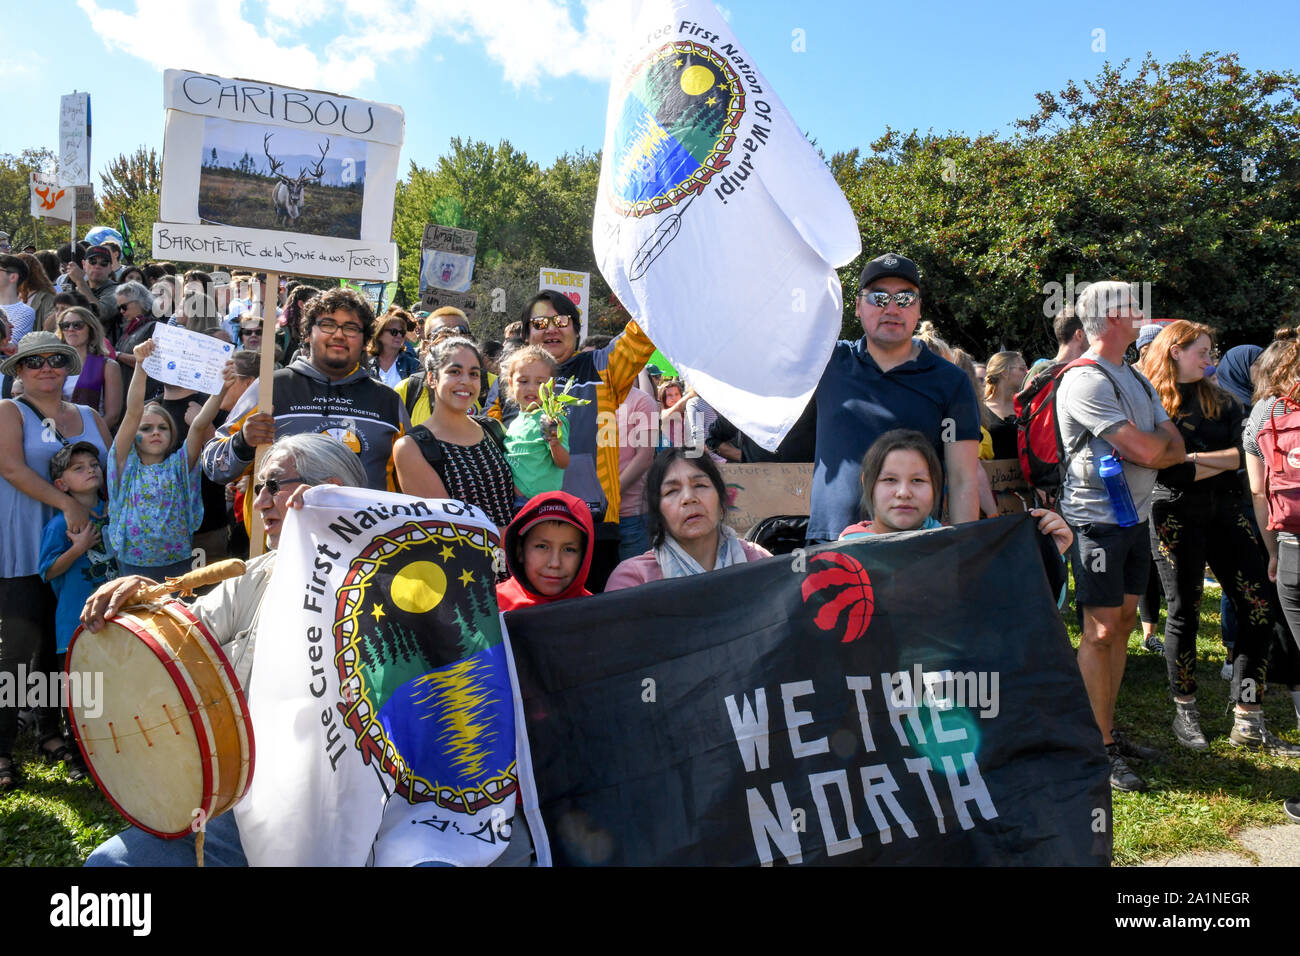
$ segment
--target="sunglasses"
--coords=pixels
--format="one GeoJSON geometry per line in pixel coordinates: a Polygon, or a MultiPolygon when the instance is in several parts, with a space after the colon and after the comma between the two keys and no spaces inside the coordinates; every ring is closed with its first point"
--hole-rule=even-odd
{"type": "Polygon", "coordinates": [[[251,326],[247,327],[240,327],[241,335],[245,337],[252,336],[256,336],[260,337],[262,334],[262,330],[261,326],[251,326]]]}
{"type": "Polygon", "coordinates": [[[59,329],[65,331],[78,331],[86,328],[85,322],[81,320],[70,320],[72,321],[60,322],[59,325],[59,329]]]}
{"type": "Polygon", "coordinates": [[[95,256],[97,257],[91,257],[86,260],[89,264],[105,266],[111,265],[111,260],[106,258],[95,256]]]}
{"type": "Polygon", "coordinates": [[[61,352],[49,355],[34,355],[26,356],[20,361],[25,369],[35,371],[48,365],[51,369],[59,369],[67,367],[70,362],[69,357],[61,352]]]}
{"type": "Polygon", "coordinates": [[[405,329],[401,327],[391,327],[383,330],[385,333],[400,337],[404,337],[406,333],[405,329]]]}
{"type": "Polygon", "coordinates": [[[296,478],[268,478],[263,482],[253,484],[254,498],[259,497],[264,487],[273,496],[277,495],[282,490],[297,484],[312,484],[303,479],[295,477],[296,478]]]}
{"type": "Polygon", "coordinates": [[[126,312],[134,303],[125,303],[118,305],[118,311],[122,313],[126,312]]]}
{"type": "Polygon", "coordinates": [[[548,316],[541,316],[530,318],[530,324],[531,328],[536,331],[544,331],[549,326],[553,326],[558,329],[570,327],[571,319],[568,315],[553,314],[548,316]]]}
{"type": "Polygon", "coordinates": [[[891,300],[901,308],[907,308],[920,298],[920,293],[916,291],[906,290],[892,294],[882,291],[861,292],[861,294],[869,303],[877,308],[885,309],[891,300]]]}
{"type": "Polygon", "coordinates": [[[451,335],[467,336],[470,334],[469,329],[452,326],[443,326],[428,335],[427,341],[432,341],[442,336],[451,335]]]}

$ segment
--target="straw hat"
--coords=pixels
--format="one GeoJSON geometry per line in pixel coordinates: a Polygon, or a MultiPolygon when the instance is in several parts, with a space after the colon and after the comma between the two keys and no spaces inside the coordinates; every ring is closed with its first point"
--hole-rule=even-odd
{"type": "Polygon", "coordinates": [[[26,356],[59,353],[68,356],[70,362],[67,368],[69,374],[78,374],[81,370],[81,360],[75,348],[59,339],[54,332],[34,331],[23,336],[18,345],[15,353],[0,363],[0,374],[14,377],[20,363],[26,356]]]}

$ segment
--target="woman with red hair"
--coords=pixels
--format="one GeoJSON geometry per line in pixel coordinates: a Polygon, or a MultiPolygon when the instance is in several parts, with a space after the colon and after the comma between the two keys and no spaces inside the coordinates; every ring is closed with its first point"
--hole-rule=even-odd
{"type": "Polygon", "coordinates": [[[1205,370],[1211,364],[1212,334],[1208,326],[1179,319],[1162,328],[1144,356],[1141,367],[1183,437],[1187,451],[1185,463],[1160,470],[1154,490],[1151,515],[1152,550],[1168,602],[1165,642],[1167,670],[1175,702],[1174,734],[1180,744],[1194,750],[1207,750],[1209,745],[1199,725],[1195,694],[1196,640],[1205,569],[1207,562],[1237,612],[1239,627],[1233,650],[1231,696],[1234,717],[1230,744],[1284,756],[1300,756],[1300,747],[1278,738],[1265,728],[1259,699],[1265,660],[1274,622],[1269,599],[1270,585],[1261,542],[1243,511],[1238,471],[1246,464],[1241,438],[1245,412],[1232,396],[1205,379],[1205,370]]]}

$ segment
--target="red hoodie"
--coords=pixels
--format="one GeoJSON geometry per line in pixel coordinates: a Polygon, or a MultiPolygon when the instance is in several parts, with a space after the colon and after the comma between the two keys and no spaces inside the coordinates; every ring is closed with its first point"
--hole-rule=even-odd
{"type": "Polygon", "coordinates": [[[563,491],[541,493],[528,501],[504,532],[503,548],[511,578],[497,586],[498,607],[503,612],[583,596],[592,596],[585,586],[592,558],[594,529],[589,507],[580,499],[563,491]],[[574,579],[566,589],[558,595],[546,596],[537,592],[528,581],[519,552],[524,532],[531,524],[547,520],[563,521],[577,527],[584,535],[584,552],[582,562],[574,579]]]}

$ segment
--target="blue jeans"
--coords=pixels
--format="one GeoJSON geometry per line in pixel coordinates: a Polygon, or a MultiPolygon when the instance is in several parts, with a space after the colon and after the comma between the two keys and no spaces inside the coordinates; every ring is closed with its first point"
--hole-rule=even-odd
{"type": "MultiPolygon", "coordinates": [[[[170,841],[156,837],[137,828],[131,827],[97,847],[85,862],[85,867],[191,867],[196,865],[194,833],[170,841]]],[[[233,813],[228,812],[208,822],[205,833],[204,850],[204,867],[243,867],[248,865],[242,846],[233,813]]]]}
{"type": "Polygon", "coordinates": [[[648,534],[645,515],[620,517],[619,524],[619,560],[623,561],[642,554],[649,550],[651,546],[648,534]]]}

